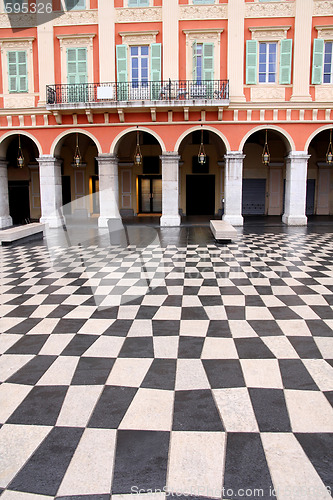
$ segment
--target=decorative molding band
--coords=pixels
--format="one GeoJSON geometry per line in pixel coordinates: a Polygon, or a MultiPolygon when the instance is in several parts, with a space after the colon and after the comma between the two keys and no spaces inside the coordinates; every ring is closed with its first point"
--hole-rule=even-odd
{"type": "Polygon", "coordinates": [[[98,24],[98,10],[87,10],[85,11],[69,11],[62,14],[62,15],[55,19],[54,26],[77,25],[83,25],[98,24]]]}
{"type": "Polygon", "coordinates": [[[273,40],[275,41],[285,39],[287,38],[287,32],[290,28],[290,26],[278,26],[274,27],[250,27],[249,29],[252,34],[252,40],[273,40]]]}
{"type": "Polygon", "coordinates": [[[162,22],[162,7],[147,7],[145,8],[115,8],[116,14],[116,23],[146,22],[162,22]]]}
{"type": "Polygon", "coordinates": [[[33,108],[35,104],[35,95],[33,94],[26,94],[22,95],[14,94],[10,94],[8,95],[4,95],[4,108],[33,108]]]}
{"type": "Polygon", "coordinates": [[[333,15],[333,0],[314,0],[314,8],[313,15],[316,16],[322,16],[333,15]]]}
{"type": "Polygon", "coordinates": [[[227,19],[228,13],[228,9],[227,4],[218,4],[214,5],[180,5],[180,20],[188,20],[211,19],[227,19]]]}
{"type": "Polygon", "coordinates": [[[209,41],[216,41],[220,44],[220,38],[221,34],[223,31],[223,29],[216,29],[214,28],[210,29],[206,28],[208,29],[203,29],[183,30],[186,36],[186,44],[192,43],[195,39],[196,40],[200,42],[209,41]]]}
{"type": "Polygon", "coordinates": [[[122,38],[122,44],[128,44],[126,45],[134,44],[147,43],[151,44],[152,43],[156,43],[156,36],[158,33],[158,31],[143,31],[141,32],[119,32],[119,34],[122,38]]]}
{"type": "Polygon", "coordinates": [[[251,100],[255,102],[261,102],[280,101],[284,102],[285,98],[285,87],[261,87],[263,88],[256,87],[252,87],[251,90],[251,100]]]}
{"type": "Polygon", "coordinates": [[[80,34],[76,35],[74,34],[72,35],[58,35],[57,37],[60,43],[60,47],[61,51],[65,46],[90,46],[92,49],[93,39],[95,36],[95,34],[80,34]]]}
{"type": "Polygon", "coordinates": [[[332,103],[333,99],[333,86],[329,85],[316,85],[315,88],[315,100],[318,101],[324,102],[328,102],[332,103]]]}
{"type": "Polygon", "coordinates": [[[36,14],[19,14],[11,15],[11,17],[6,13],[0,13],[0,28],[18,28],[35,27],[37,23],[36,22],[36,14]]]}
{"type": "Polygon", "coordinates": [[[295,2],[286,2],[278,2],[266,3],[246,3],[245,8],[245,18],[253,18],[276,17],[294,17],[296,11],[295,2]]]}
{"type": "Polygon", "coordinates": [[[318,32],[318,38],[320,38],[326,40],[333,40],[333,26],[315,26],[315,27],[318,32]]]}

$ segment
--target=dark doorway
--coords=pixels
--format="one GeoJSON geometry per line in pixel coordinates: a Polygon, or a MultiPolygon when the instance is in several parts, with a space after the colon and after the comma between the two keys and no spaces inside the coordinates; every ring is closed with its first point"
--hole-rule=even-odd
{"type": "Polygon", "coordinates": [[[29,181],[8,181],[9,201],[9,205],[10,215],[13,220],[13,224],[24,224],[29,222],[30,216],[29,188],[29,181]]]}
{"type": "Polygon", "coordinates": [[[306,203],[306,214],[307,216],[312,215],[314,214],[315,198],[315,179],[307,179],[306,203]]]}
{"type": "Polygon", "coordinates": [[[266,184],[266,179],[243,179],[242,190],[242,215],[265,215],[266,184]]]}
{"type": "Polygon", "coordinates": [[[139,192],[139,213],[162,213],[162,176],[138,176],[139,186],[138,185],[139,192]]]}
{"type": "Polygon", "coordinates": [[[63,211],[65,215],[69,215],[72,213],[71,210],[71,204],[70,206],[71,200],[71,187],[70,176],[62,176],[62,195],[63,211]]]}
{"type": "Polygon", "coordinates": [[[186,175],[186,215],[214,215],[215,203],[215,175],[186,175]]]}

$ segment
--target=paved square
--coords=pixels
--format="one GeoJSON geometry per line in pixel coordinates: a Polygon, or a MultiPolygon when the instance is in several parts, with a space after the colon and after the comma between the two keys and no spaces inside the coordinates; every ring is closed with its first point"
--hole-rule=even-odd
{"type": "Polygon", "coordinates": [[[332,234],[321,232],[277,232],[240,234],[234,242],[224,246],[214,242],[207,228],[202,228],[198,237],[177,237],[177,231],[161,232],[160,244],[117,246],[93,241],[84,245],[31,244],[1,248],[0,395],[0,500],[87,499],[95,500],[122,499],[132,493],[147,499],[179,498],[198,497],[233,499],[244,498],[322,500],[332,498],[328,490],[333,488],[333,249],[332,234]]]}

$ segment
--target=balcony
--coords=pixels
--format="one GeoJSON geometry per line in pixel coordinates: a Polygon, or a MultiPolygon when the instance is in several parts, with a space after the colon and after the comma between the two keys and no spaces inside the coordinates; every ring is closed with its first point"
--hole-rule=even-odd
{"type": "Polygon", "coordinates": [[[47,109],[52,110],[95,109],[104,109],[130,107],[134,108],[143,107],[158,107],[213,106],[223,107],[229,105],[229,80],[208,80],[204,81],[184,80],[179,81],[167,80],[168,81],[127,82],[68,84],[57,84],[47,86],[47,109]]]}

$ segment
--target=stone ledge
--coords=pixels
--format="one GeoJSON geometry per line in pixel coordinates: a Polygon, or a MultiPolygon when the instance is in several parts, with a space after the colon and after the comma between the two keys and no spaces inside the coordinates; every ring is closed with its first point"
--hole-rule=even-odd
{"type": "Polygon", "coordinates": [[[222,220],[210,220],[210,228],[212,232],[215,239],[218,240],[231,240],[235,237],[237,236],[237,231],[229,222],[222,220]]]}
{"type": "Polygon", "coordinates": [[[39,223],[32,223],[24,225],[5,229],[0,231],[0,241],[2,245],[5,245],[31,236],[36,235],[41,233],[42,237],[43,237],[45,226],[45,224],[39,223]]]}

